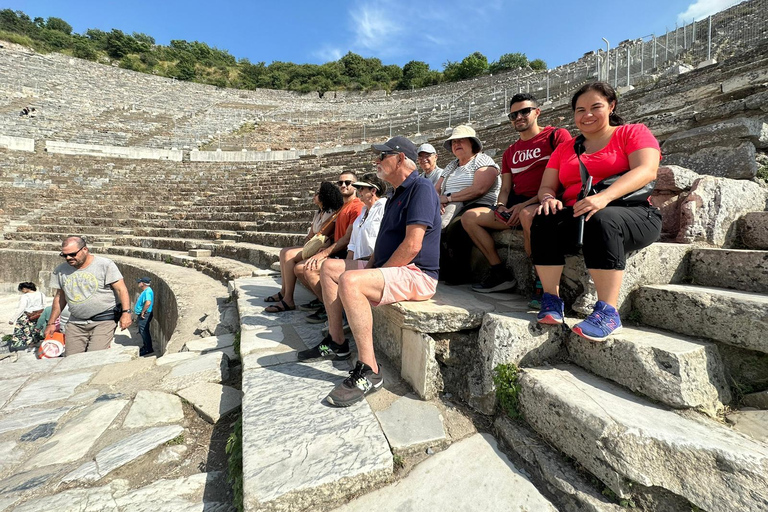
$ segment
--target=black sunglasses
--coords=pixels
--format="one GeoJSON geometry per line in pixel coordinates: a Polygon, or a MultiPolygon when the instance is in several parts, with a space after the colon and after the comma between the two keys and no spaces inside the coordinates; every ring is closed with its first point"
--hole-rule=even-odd
{"type": "Polygon", "coordinates": [[[396,155],[398,154],[398,152],[390,151],[382,151],[379,156],[378,159],[379,162],[383,161],[387,156],[396,155]]]}
{"type": "Polygon", "coordinates": [[[336,182],[337,186],[340,187],[343,185],[347,186],[348,187],[355,181],[353,180],[341,180],[336,182]]]}
{"type": "Polygon", "coordinates": [[[527,117],[532,111],[536,109],[536,107],[528,107],[515,111],[511,112],[507,115],[510,120],[514,120],[515,119],[520,115],[523,117],[527,117]]]}
{"type": "Polygon", "coordinates": [[[81,250],[85,248],[86,247],[82,247],[76,251],[71,253],[67,253],[61,252],[59,255],[60,257],[65,258],[74,258],[81,250]]]}

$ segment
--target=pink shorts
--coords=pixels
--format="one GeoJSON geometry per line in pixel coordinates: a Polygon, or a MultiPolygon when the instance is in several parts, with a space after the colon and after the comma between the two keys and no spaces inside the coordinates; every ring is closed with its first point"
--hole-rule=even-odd
{"type": "Polygon", "coordinates": [[[402,267],[391,267],[377,268],[383,275],[385,283],[381,300],[378,304],[373,304],[374,306],[390,304],[402,301],[421,301],[429,299],[435,294],[438,282],[435,278],[431,277],[412,264],[402,267]]]}

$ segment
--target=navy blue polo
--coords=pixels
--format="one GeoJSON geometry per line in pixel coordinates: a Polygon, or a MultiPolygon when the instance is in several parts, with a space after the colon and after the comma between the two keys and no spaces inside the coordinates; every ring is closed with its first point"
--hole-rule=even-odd
{"type": "Polygon", "coordinates": [[[441,216],[439,199],[433,184],[429,180],[418,175],[418,171],[414,170],[394,192],[391,198],[387,200],[374,251],[373,267],[382,267],[405,239],[407,225],[417,224],[426,226],[426,230],[420,251],[411,262],[428,275],[438,279],[441,216]]]}

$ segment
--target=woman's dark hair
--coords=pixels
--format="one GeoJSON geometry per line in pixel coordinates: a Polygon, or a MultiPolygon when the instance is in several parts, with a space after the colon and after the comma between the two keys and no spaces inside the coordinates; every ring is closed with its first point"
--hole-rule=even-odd
{"type": "Polygon", "coordinates": [[[336,185],[327,181],[325,181],[320,184],[320,188],[318,190],[318,199],[322,205],[322,209],[327,212],[331,212],[340,209],[343,204],[343,198],[339,189],[336,185]]]}
{"type": "Polygon", "coordinates": [[[361,181],[369,183],[373,185],[377,188],[377,193],[376,193],[378,197],[383,197],[387,190],[388,184],[378,177],[376,173],[368,173],[363,175],[361,181]]]}
{"type": "Polygon", "coordinates": [[[625,124],[625,121],[620,117],[616,111],[618,103],[617,93],[611,85],[605,82],[595,82],[586,84],[577,91],[572,98],[571,105],[573,111],[575,111],[577,101],[580,96],[589,91],[595,91],[602,95],[609,103],[614,102],[614,108],[609,117],[609,126],[617,126],[625,124]]]}
{"type": "Polygon", "coordinates": [[[18,286],[18,291],[22,291],[24,289],[32,290],[33,291],[37,291],[36,285],[34,283],[30,282],[21,282],[18,286]]]}

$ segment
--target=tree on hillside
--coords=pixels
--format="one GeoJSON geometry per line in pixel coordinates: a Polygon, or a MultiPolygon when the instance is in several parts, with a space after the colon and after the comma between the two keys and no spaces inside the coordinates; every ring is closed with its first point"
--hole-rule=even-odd
{"type": "Polygon", "coordinates": [[[429,71],[430,73],[429,65],[422,61],[410,61],[404,65],[402,72],[402,78],[396,87],[399,89],[423,88],[428,81],[430,76],[429,71]]]}
{"type": "Polygon", "coordinates": [[[546,62],[541,59],[534,59],[536,60],[530,62],[530,66],[532,70],[539,71],[546,70],[547,68],[546,62]]]}
{"type": "Polygon", "coordinates": [[[527,67],[529,63],[528,59],[524,53],[518,53],[508,53],[503,55],[496,61],[490,64],[489,69],[490,73],[495,73],[508,70],[523,68],[527,67]]]}
{"type": "Polygon", "coordinates": [[[49,17],[46,22],[45,27],[50,30],[55,30],[61,32],[65,34],[70,35],[72,31],[72,26],[61,18],[53,17],[49,17]]]}
{"type": "Polygon", "coordinates": [[[444,74],[446,81],[457,81],[475,77],[485,73],[488,69],[488,62],[486,57],[480,52],[474,52],[466,57],[459,63],[449,61],[445,65],[444,74]]]}

